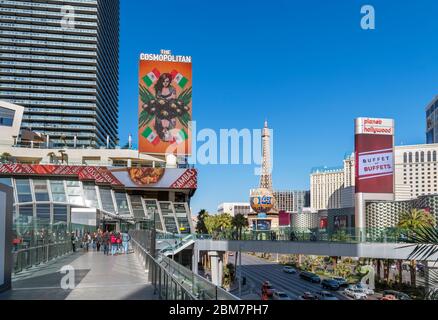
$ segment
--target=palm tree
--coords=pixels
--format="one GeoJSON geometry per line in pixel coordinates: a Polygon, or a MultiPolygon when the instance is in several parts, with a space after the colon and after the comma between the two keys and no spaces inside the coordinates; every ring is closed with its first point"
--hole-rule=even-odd
{"type": "MultiPolygon", "coordinates": [[[[400,220],[398,224],[398,227],[406,229],[407,233],[406,238],[409,239],[421,230],[427,230],[434,227],[435,223],[433,217],[430,213],[425,210],[417,209],[410,209],[412,210],[402,212],[400,216],[400,220]]],[[[410,265],[411,285],[416,287],[416,262],[415,258],[410,260],[410,265]]]]}
{"type": "Polygon", "coordinates": [[[208,229],[206,227],[205,223],[205,219],[209,216],[208,212],[204,209],[200,210],[197,217],[196,232],[199,234],[206,234],[208,233],[208,229]]]}
{"type": "Polygon", "coordinates": [[[241,214],[236,214],[232,219],[232,226],[236,229],[237,233],[237,240],[241,240],[242,238],[242,232],[243,228],[248,227],[248,220],[245,216],[241,214]]]}
{"type": "MultiPolygon", "coordinates": [[[[414,249],[407,259],[414,260],[422,260],[426,261],[437,254],[438,250],[438,229],[432,226],[427,227],[423,227],[416,230],[415,233],[408,233],[405,235],[407,243],[411,244],[405,247],[413,247],[414,249]]],[[[427,300],[438,300],[438,273],[434,272],[430,274],[430,270],[425,271],[429,274],[424,278],[426,279],[419,284],[423,285],[426,289],[425,296],[424,298],[427,300]]],[[[438,263],[438,258],[435,262],[438,263]]]]}
{"type": "Polygon", "coordinates": [[[402,212],[400,215],[400,219],[398,225],[399,228],[415,231],[417,229],[422,228],[429,227],[434,225],[434,221],[433,217],[430,213],[425,210],[417,209],[413,209],[411,210],[402,212]]]}

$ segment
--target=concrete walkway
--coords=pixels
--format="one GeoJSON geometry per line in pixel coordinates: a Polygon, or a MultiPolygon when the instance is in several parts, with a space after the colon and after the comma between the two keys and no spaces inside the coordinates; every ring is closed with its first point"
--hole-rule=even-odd
{"type": "Polygon", "coordinates": [[[26,271],[15,276],[13,280],[13,290],[0,295],[0,300],[155,300],[157,296],[153,295],[154,288],[148,281],[148,274],[141,265],[134,254],[111,256],[106,256],[102,253],[91,252],[87,253],[76,253],[47,264],[26,271]],[[61,279],[66,275],[59,272],[63,266],[70,266],[74,268],[75,286],[74,290],[65,290],[61,288],[61,279]]]}

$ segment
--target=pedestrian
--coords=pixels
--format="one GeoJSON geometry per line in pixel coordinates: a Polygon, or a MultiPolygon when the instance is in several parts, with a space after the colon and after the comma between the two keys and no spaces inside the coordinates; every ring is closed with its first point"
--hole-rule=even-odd
{"type": "Polygon", "coordinates": [[[127,233],[123,233],[122,236],[122,240],[123,250],[126,255],[128,253],[129,245],[129,241],[131,240],[131,236],[127,233]]]}
{"type": "Polygon", "coordinates": [[[97,252],[100,252],[100,250],[102,242],[102,235],[100,231],[99,232],[96,237],[96,246],[97,252]]]}
{"type": "Polygon", "coordinates": [[[121,233],[117,233],[116,241],[117,245],[117,253],[121,253],[122,249],[122,240],[121,233]]]}
{"type": "Polygon", "coordinates": [[[109,255],[110,238],[109,232],[107,230],[103,235],[102,240],[103,238],[103,245],[104,255],[109,255]]]}
{"type": "Polygon", "coordinates": [[[117,239],[116,235],[112,232],[111,231],[110,240],[111,250],[111,254],[113,257],[116,253],[117,249],[117,239]]]}
{"type": "Polygon", "coordinates": [[[74,232],[72,232],[71,235],[72,251],[75,253],[76,251],[76,240],[74,232]]]}

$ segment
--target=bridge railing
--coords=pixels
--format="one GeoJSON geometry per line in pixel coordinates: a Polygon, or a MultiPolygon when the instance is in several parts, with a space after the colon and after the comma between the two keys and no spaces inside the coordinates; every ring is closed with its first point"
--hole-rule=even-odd
{"type": "Polygon", "coordinates": [[[183,266],[173,260],[163,256],[159,259],[161,260],[161,265],[165,266],[166,270],[170,271],[187,290],[190,290],[193,296],[194,296],[199,300],[240,300],[236,297],[222,288],[215,285],[209,281],[202,277],[194,273],[190,270],[183,266]]]}
{"type": "Polygon", "coordinates": [[[66,242],[53,243],[40,246],[32,247],[18,250],[13,252],[13,273],[17,274],[25,270],[38,265],[43,264],[72,252],[72,244],[71,240],[66,242]]]}
{"type": "Polygon", "coordinates": [[[131,244],[137,257],[143,264],[145,268],[148,272],[149,280],[154,287],[154,294],[158,295],[159,299],[164,300],[196,300],[196,296],[192,295],[192,293],[180,283],[176,277],[163,266],[162,266],[158,260],[151,256],[146,248],[131,235],[131,244]]]}
{"type": "Polygon", "coordinates": [[[233,231],[219,232],[215,232],[207,235],[203,234],[195,234],[196,240],[213,240],[218,241],[222,240],[261,241],[275,241],[308,242],[329,242],[352,243],[407,243],[409,235],[415,231],[399,228],[342,228],[334,230],[320,229],[316,228],[312,229],[304,228],[292,228],[286,227],[270,231],[246,231],[239,234],[233,231]]]}
{"type": "MultiPolygon", "coordinates": [[[[156,259],[150,253],[146,246],[148,243],[148,236],[146,232],[138,231],[130,231],[131,241],[134,251],[149,273],[149,280],[153,285],[156,293],[160,299],[167,300],[238,300],[238,298],[223,289],[216,286],[207,280],[195,274],[189,269],[166,257],[162,254],[156,259]]],[[[195,239],[194,235],[185,235],[182,237],[176,235],[175,239],[180,239],[186,241],[190,239],[195,239]]]]}

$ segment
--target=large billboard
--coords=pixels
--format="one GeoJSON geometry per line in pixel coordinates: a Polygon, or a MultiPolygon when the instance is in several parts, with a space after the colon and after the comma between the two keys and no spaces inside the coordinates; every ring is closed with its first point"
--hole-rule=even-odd
{"type": "Polygon", "coordinates": [[[191,154],[191,130],[190,125],[192,118],[192,59],[188,56],[174,56],[170,51],[162,50],[160,54],[141,54],[139,66],[139,125],[138,131],[139,149],[141,153],[189,155],[191,154]]]}
{"type": "Polygon", "coordinates": [[[394,120],[388,119],[358,118],[356,121],[355,139],[356,159],[356,193],[386,193],[390,194],[394,192],[394,120]]]}

